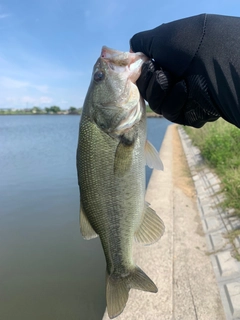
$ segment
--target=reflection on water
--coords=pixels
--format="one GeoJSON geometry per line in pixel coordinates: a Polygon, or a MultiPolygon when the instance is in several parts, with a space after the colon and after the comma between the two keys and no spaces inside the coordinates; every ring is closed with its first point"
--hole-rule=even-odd
{"type": "MultiPolygon", "coordinates": [[[[88,241],[82,239],[79,229],[79,192],[77,182],[75,159],[79,120],[79,116],[41,116],[0,116],[0,240],[0,276],[1,280],[0,293],[0,319],[7,320],[23,319],[28,320],[57,320],[100,320],[105,308],[105,261],[99,239],[88,241]]],[[[162,119],[148,119],[149,139],[156,147],[160,147],[168,122],[162,119]]]]}

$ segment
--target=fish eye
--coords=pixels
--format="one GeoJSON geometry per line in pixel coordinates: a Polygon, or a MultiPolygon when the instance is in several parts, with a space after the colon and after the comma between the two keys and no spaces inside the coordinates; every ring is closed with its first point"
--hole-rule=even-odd
{"type": "Polygon", "coordinates": [[[100,71],[97,71],[94,75],[94,79],[97,83],[98,82],[104,79],[105,77],[105,76],[104,72],[99,70],[100,71]]]}

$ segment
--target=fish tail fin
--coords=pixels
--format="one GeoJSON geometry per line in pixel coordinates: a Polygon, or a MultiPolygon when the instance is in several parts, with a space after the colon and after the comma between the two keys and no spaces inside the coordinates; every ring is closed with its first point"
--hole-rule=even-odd
{"type": "Polygon", "coordinates": [[[110,319],[112,319],[116,317],[121,314],[125,307],[128,299],[128,296],[130,288],[128,287],[127,278],[118,277],[114,275],[115,274],[109,275],[107,273],[106,286],[106,299],[108,315],[109,315],[110,319]]]}
{"type": "Polygon", "coordinates": [[[150,278],[136,265],[135,268],[129,272],[126,276],[116,276],[115,274],[109,275],[107,273],[106,286],[106,298],[108,314],[111,320],[121,314],[125,307],[128,299],[129,292],[131,288],[156,293],[158,290],[156,286],[150,278]]]}

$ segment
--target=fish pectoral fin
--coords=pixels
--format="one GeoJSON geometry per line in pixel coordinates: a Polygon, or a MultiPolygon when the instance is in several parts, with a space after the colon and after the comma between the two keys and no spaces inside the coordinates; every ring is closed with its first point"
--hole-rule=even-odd
{"type": "Polygon", "coordinates": [[[156,286],[152,280],[136,265],[131,271],[124,276],[115,276],[114,274],[108,275],[107,272],[106,279],[106,298],[108,314],[111,320],[121,314],[125,307],[129,296],[129,292],[131,288],[144,291],[156,293],[158,290],[156,286]]]}
{"type": "Polygon", "coordinates": [[[149,245],[157,241],[161,238],[164,233],[165,227],[163,222],[161,219],[152,208],[150,208],[148,203],[145,203],[145,207],[143,215],[143,219],[137,231],[135,232],[134,237],[136,241],[145,245],[149,245]]]}
{"type": "Polygon", "coordinates": [[[85,213],[82,207],[82,205],[80,205],[80,230],[82,235],[84,239],[89,240],[97,237],[98,235],[93,229],[87,218],[85,213]]]}
{"type": "Polygon", "coordinates": [[[151,168],[153,168],[158,170],[162,170],[164,169],[163,164],[160,158],[159,154],[153,145],[147,140],[145,144],[145,152],[146,164],[151,168]]]}
{"type": "Polygon", "coordinates": [[[118,145],[115,153],[114,168],[114,174],[119,177],[124,176],[130,169],[132,164],[133,148],[134,150],[135,141],[135,137],[134,133],[130,135],[126,134],[121,136],[120,141],[118,145]]]}

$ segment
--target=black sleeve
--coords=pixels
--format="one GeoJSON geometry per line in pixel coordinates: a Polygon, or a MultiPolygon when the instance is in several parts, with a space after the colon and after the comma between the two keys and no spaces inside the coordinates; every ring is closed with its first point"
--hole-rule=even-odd
{"type": "Polygon", "coordinates": [[[179,78],[183,76],[185,71],[187,70],[197,51],[202,40],[204,34],[206,15],[201,15],[187,18],[160,25],[160,26],[151,30],[141,32],[134,35],[130,41],[130,45],[134,52],[142,52],[150,58],[155,60],[157,64],[179,78]]]}
{"type": "MultiPolygon", "coordinates": [[[[182,85],[188,90],[185,103],[181,106],[183,107],[175,117],[183,118],[182,112],[187,110],[191,113],[191,108],[193,108],[194,102],[189,104],[189,87],[196,87],[199,95],[200,91],[202,82],[206,90],[206,94],[200,101],[204,103],[205,98],[210,99],[210,117],[206,121],[212,121],[211,114],[218,114],[226,120],[240,127],[240,60],[239,56],[240,48],[240,18],[227,16],[203,14],[162,25],[154,29],[137,34],[129,41],[133,51],[141,51],[154,60],[165,70],[172,74],[176,84],[182,85]]],[[[169,107],[169,103],[165,103],[165,113],[167,113],[169,107]]],[[[178,91],[173,86],[172,90],[175,90],[175,98],[177,97],[178,91]]],[[[169,110],[168,116],[172,116],[174,110],[169,110]]],[[[194,90],[191,95],[194,96],[194,90]]]]}

